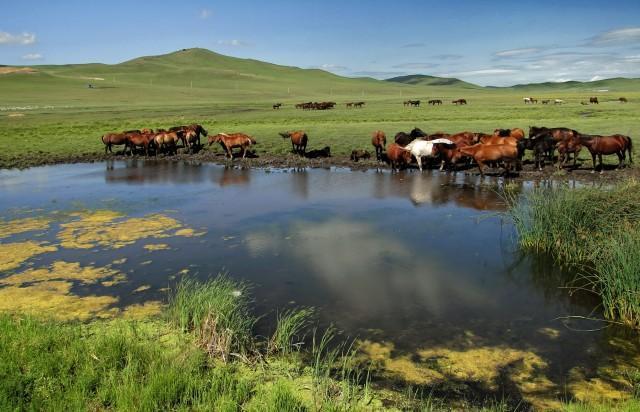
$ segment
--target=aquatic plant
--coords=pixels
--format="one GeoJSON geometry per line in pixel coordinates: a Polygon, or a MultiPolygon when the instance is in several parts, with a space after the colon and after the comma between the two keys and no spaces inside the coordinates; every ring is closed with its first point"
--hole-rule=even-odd
{"type": "Polygon", "coordinates": [[[287,309],[277,314],[277,319],[275,331],[269,341],[268,348],[268,353],[276,353],[287,354],[296,349],[299,350],[303,343],[305,337],[306,329],[310,326],[314,311],[312,308],[302,308],[298,309],[287,309]]]}

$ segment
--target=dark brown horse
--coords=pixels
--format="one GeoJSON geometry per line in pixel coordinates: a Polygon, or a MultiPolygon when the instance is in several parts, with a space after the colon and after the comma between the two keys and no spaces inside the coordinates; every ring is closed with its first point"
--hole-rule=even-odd
{"type": "Polygon", "coordinates": [[[620,100],[618,101],[622,103],[626,103],[628,102],[627,98],[623,97],[621,97],[617,100],[620,100]]]}
{"type": "Polygon", "coordinates": [[[355,162],[359,161],[361,159],[369,159],[371,156],[370,152],[360,149],[355,149],[357,150],[352,150],[351,154],[350,159],[355,162]]]}
{"type": "Polygon", "coordinates": [[[629,162],[632,163],[632,142],[630,137],[618,134],[610,136],[592,135],[580,135],[579,138],[580,144],[586,147],[591,154],[593,163],[593,173],[596,169],[596,156],[598,157],[600,165],[600,173],[603,173],[603,163],[602,156],[616,154],[619,160],[618,168],[623,168],[626,157],[626,151],[629,155],[629,162]]]}
{"type": "Polygon", "coordinates": [[[280,109],[280,108],[282,105],[282,103],[276,103],[275,104],[274,103],[272,107],[275,111],[275,109],[280,109]]]}
{"type": "Polygon", "coordinates": [[[108,153],[112,153],[112,146],[116,145],[125,145],[125,151],[126,149],[126,133],[107,133],[100,138],[105,146],[105,153],[110,152],[108,153]]]}
{"type": "Polygon", "coordinates": [[[508,137],[512,137],[518,140],[521,140],[525,137],[525,133],[523,129],[519,128],[515,128],[511,129],[495,129],[494,132],[494,136],[508,137]]]}
{"type": "Polygon", "coordinates": [[[308,136],[304,131],[300,130],[298,131],[294,131],[282,132],[278,134],[285,139],[289,138],[291,140],[292,148],[293,152],[304,156],[306,148],[308,141],[308,136]]]}
{"type": "Polygon", "coordinates": [[[461,99],[453,100],[452,103],[456,105],[466,105],[467,103],[466,99],[462,99],[461,97],[461,99]]]}
{"type": "Polygon", "coordinates": [[[384,132],[380,130],[376,130],[372,134],[371,144],[374,146],[376,153],[376,159],[380,161],[384,152],[386,144],[386,136],[384,132]]]}
{"type": "Polygon", "coordinates": [[[589,102],[589,103],[594,104],[599,104],[598,98],[596,97],[590,97],[589,102]]]}
{"type": "Polygon", "coordinates": [[[394,171],[411,163],[411,154],[409,151],[405,150],[399,145],[395,143],[390,143],[392,144],[388,145],[386,151],[387,159],[391,166],[394,171]]]}

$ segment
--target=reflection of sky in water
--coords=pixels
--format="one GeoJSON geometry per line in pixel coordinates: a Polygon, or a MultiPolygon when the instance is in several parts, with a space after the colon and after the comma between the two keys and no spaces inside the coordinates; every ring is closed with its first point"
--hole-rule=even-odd
{"type": "MultiPolygon", "coordinates": [[[[258,311],[268,311],[291,304],[319,307],[322,322],[334,322],[352,335],[366,335],[370,329],[382,329],[382,335],[409,346],[429,340],[447,339],[447,335],[469,330],[511,344],[533,344],[541,327],[563,328],[555,318],[569,314],[588,314],[594,302],[582,302],[558,288],[558,274],[547,262],[514,253],[513,230],[497,213],[505,208],[496,190],[483,184],[497,181],[459,174],[357,172],[334,170],[281,171],[227,169],[217,166],[180,163],[131,161],[111,163],[34,168],[24,171],[0,171],[0,217],[32,216],[24,209],[69,210],[84,208],[109,208],[134,216],[161,212],[207,234],[203,237],[162,239],[171,249],[158,251],[144,250],[144,241],[116,250],[64,250],[39,258],[39,265],[58,259],[102,266],[125,257],[128,261],[118,266],[132,281],[112,287],[111,293],[122,294],[122,304],[163,296],[156,290],[168,286],[172,275],[185,268],[202,277],[227,269],[232,276],[251,281],[258,311]],[[132,290],[148,284],[152,289],[132,295],[132,290]]],[[[565,333],[563,344],[550,348],[558,359],[580,356],[581,351],[566,351],[562,347],[587,347],[603,337],[599,334],[584,335],[565,333]]]]}

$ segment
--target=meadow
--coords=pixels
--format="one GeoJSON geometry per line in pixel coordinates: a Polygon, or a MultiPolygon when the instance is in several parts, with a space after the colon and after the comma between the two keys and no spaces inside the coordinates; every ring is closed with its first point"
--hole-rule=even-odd
{"type": "MultiPolygon", "coordinates": [[[[636,120],[640,107],[640,91],[635,81],[622,79],[610,80],[600,86],[583,84],[579,86],[553,85],[530,90],[526,88],[482,88],[455,83],[448,86],[426,86],[386,82],[369,79],[348,79],[317,70],[303,70],[249,60],[236,59],[197,49],[167,55],[142,58],[112,66],[102,65],[41,66],[36,73],[16,73],[0,75],[0,87],[3,91],[0,103],[0,167],[18,167],[69,160],[79,156],[100,156],[104,149],[99,137],[108,132],[142,128],[165,128],[179,124],[200,123],[211,133],[240,131],[254,136],[258,140],[257,155],[289,155],[290,145],[278,136],[277,132],[303,128],[310,137],[309,150],[331,146],[332,156],[346,158],[353,149],[371,149],[370,136],[374,130],[384,130],[388,137],[417,126],[429,133],[439,131],[456,132],[465,130],[491,132],[496,128],[528,127],[534,125],[571,127],[585,133],[638,135],[640,128],[636,120]],[[295,109],[293,104],[306,101],[336,101],[337,108],[325,111],[304,111],[295,109]],[[521,97],[531,95],[541,100],[559,98],[567,102],[562,105],[525,105],[521,97]],[[421,99],[423,104],[418,108],[403,107],[402,102],[408,99],[421,99]],[[366,101],[363,109],[346,109],[344,102],[366,101]],[[580,105],[592,95],[600,97],[600,105],[580,105]],[[457,107],[449,102],[463,96],[469,105],[457,107]],[[427,106],[428,99],[443,99],[443,106],[427,106]],[[275,101],[285,104],[280,110],[272,110],[275,101]],[[630,102],[622,105],[616,99],[624,95],[630,102]],[[606,87],[606,92],[596,92],[595,87],[606,87]]],[[[220,147],[211,147],[218,153],[222,153],[220,147]]]]}

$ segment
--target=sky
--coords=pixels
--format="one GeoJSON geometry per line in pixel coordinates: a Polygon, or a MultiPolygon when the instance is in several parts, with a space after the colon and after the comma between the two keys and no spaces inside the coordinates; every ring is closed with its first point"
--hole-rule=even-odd
{"type": "Polygon", "coordinates": [[[98,62],[113,64],[141,56],[162,54],[185,48],[202,47],[227,55],[307,68],[319,68],[344,76],[368,76],[380,79],[409,74],[424,74],[458,78],[481,85],[506,86],[521,83],[576,80],[587,81],[613,77],[640,77],[640,0],[600,1],[585,0],[455,1],[302,0],[254,1],[118,1],[6,0],[0,9],[0,65],[62,64],[98,62]]]}

